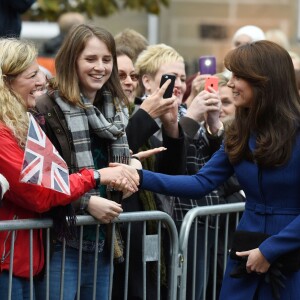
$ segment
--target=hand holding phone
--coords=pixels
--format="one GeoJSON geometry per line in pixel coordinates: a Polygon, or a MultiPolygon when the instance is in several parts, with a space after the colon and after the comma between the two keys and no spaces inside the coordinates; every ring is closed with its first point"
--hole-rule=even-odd
{"type": "Polygon", "coordinates": [[[216,74],[216,60],[215,56],[201,56],[199,59],[199,70],[200,74],[208,74],[212,75],[216,74]]]}
{"type": "Polygon", "coordinates": [[[172,97],[175,84],[176,76],[171,74],[163,74],[161,78],[160,84],[160,88],[168,79],[171,79],[171,81],[168,86],[164,93],[163,98],[170,98],[172,97]]]}
{"type": "Polygon", "coordinates": [[[211,92],[208,88],[210,87],[214,89],[216,91],[218,91],[218,77],[214,76],[210,76],[212,77],[208,77],[205,81],[205,87],[204,89],[209,92],[211,92]]]}

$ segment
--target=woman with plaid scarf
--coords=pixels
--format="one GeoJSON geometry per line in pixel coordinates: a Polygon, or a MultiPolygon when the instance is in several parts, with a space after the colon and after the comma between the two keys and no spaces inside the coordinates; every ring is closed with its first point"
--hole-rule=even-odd
{"type": "MultiPolygon", "coordinates": [[[[56,57],[56,78],[50,82],[47,95],[40,98],[37,107],[38,111],[44,114],[46,120],[45,129],[47,134],[68,164],[71,174],[82,168],[101,169],[99,181],[102,184],[102,169],[108,166],[109,162],[120,162],[130,164],[130,151],[128,146],[125,128],[128,122],[128,104],[119,80],[116,57],[115,43],[112,36],[107,30],[91,25],[82,24],[73,28],[64,41],[56,57]]],[[[107,241],[109,225],[100,225],[100,237],[96,241],[96,228],[85,227],[83,234],[83,263],[81,267],[80,299],[90,299],[93,292],[94,256],[98,248],[98,259],[96,289],[96,299],[108,300],[109,290],[109,278],[111,270],[108,245],[107,241]]],[[[66,257],[64,279],[64,285],[68,288],[63,291],[63,298],[72,300],[76,298],[77,290],[78,258],[80,249],[80,242],[76,234],[68,236],[57,233],[55,247],[50,263],[50,299],[58,299],[60,294],[61,260],[62,240],[66,237],[66,257]]],[[[122,212],[121,204],[122,194],[111,190],[107,186],[100,184],[98,188],[91,190],[78,200],[76,204],[68,208],[68,214],[90,214],[103,223],[108,223],[122,212]]],[[[40,285],[37,293],[39,299],[44,299],[46,279],[40,285]]],[[[66,208],[60,208],[60,212],[53,213],[52,217],[56,218],[66,213],[66,208]]],[[[122,262],[122,250],[115,254],[115,258],[122,262]]],[[[124,178],[124,184],[128,179],[124,178]]]]}

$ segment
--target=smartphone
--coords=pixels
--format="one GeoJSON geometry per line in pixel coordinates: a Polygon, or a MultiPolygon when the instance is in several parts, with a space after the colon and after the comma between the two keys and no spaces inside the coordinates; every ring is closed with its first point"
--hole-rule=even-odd
{"type": "Polygon", "coordinates": [[[216,91],[218,91],[218,77],[214,76],[213,76],[206,78],[205,83],[205,90],[209,92],[211,91],[207,88],[209,87],[211,87],[216,91]]]}
{"type": "Polygon", "coordinates": [[[163,74],[161,78],[160,84],[160,88],[168,79],[171,79],[171,81],[166,90],[164,93],[163,98],[168,98],[172,97],[175,84],[176,76],[171,74],[163,74]]]}
{"type": "Polygon", "coordinates": [[[216,58],[217,57],[209,55],[211,56],[201,56],[199,59],[199,70],[200,74],[208,74],[212,75],[216,74],[216,58]]]}

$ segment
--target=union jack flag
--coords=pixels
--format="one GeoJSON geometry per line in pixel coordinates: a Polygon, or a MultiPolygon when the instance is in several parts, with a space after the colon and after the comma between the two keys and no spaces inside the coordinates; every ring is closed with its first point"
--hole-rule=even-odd
{"type": "Polygon", "coordinates": [[[68,195],[70,195],[69,173],[67,165],[46,135],[30,113],[30,119],[28,133],[25,150],[23,164],[21,172],[20,181],[22,182],[40,185],[68,195]]]}

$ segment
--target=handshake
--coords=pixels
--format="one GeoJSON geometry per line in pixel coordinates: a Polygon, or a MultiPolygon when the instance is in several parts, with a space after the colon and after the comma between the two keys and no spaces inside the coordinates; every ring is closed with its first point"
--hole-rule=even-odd
{"type": "Polygon", "coordinates": [[[128,197],[134,193],[138,191],[140,177],[136,169],[142,169],[141,161],[145,159],[167,149],[163,147],[159,147],[144,151],[139,152],[136,154],[132,155],[130,160],[129,165],[118,163],[110,163],[108,168],[100,169],[99,171],[101,178],[101,184],[105,184],[108,186],[108,190],[115,190],[123,192],[123,199],[128,197]]]}

